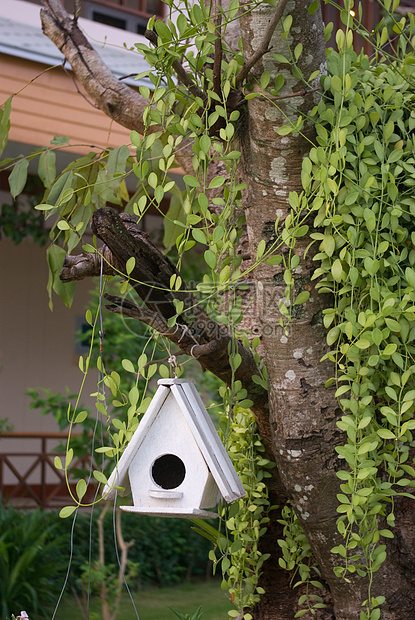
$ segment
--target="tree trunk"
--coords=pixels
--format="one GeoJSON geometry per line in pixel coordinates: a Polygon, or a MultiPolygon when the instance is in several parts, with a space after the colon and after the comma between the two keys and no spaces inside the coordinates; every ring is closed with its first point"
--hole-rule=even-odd
{"type": "MultiPolygon", "coordinates": [[[[343,434],[336,425],[341,414],[333,390],[325,387],[325,382],[335,374],[332,363],[320,361],[328,350],[322,312],[326,304],[325,296],[316,293],[311,279],[315,266],[310,252],[304,257],[304,252],[311,240],[308,235],[297,241],[295,252],[300,255],[300,265],[293,271],[295,295],[306,289],[312,294],[305,306],[294,306],[288,328],[284,330],[279,324],[281,317],[277,303],[285,297],[284,268],[263,265],[255,270],[256,294],[269,382],[271,436],[275,458],[285,490],[306,534],[333,601],[334,617],[340,620],[357,619],[363,601],[368,597],[368,580],[350,574],[348,582],[334,576],[333,568],[340,562],[330,549],[344,542],[336,527],[339,486],[336,470],[340,468],[335,446],[344,444],[343,434]]],[[[289,57],[278,27],[271,41],[272,49],[251,71],[258,84],[263,70],[269,70],[272,80],[281,72],[286,79],[284,89],[280,91],[281,99],[272,103],[260,97],[248,100],[249,120],[243,133],[244,180],[248,184],[244,201],[250,247],[252,255],[263,238],[270,244],[274,239],[274,221],[280,216],[280,230],[286,218],[292,211],[289,201],[289,192],[302,192],[301,173],[302,158],[308,153],[314,135],[312,123],[303,127],[302,133],[280,137],[276,132],[280,126],[296,122],[299,114],[306,115],[318,101],[318,94],[311,92],[305,95],[303,83],[295,80],[285,68],[272,60],[273,52],[289,57]]],[[[291,0],[288,9],[294,20],[290,33],[290,49],[302,42],[304,51],[298,63],[306,79],[316,67],[325,68],[325,50],[320,12],[310,16],[307,9],[312,3],[291,0]]],[[[387,604],[382,607],[383,618],[393,620],[406,617],[414,599],[412,580],[400,565],[396,542],[388,542],[390,549],[388,561],[374,576],[372,596],[390,593],[387,604]]],[[[264,3],[240,20],[245,49],[257,47],[259,38],[274,10],[264,3]]],[[[264,598],[255,611],[255,619],[262,620],[286,618],[280,611],[280,598],[264,598]]],[[[399,539],[408,559],[414,551],[414,539],[405,527],[399,539]]],[[[264,583],[269,582],[274,568],[270,563],[264,566],[264,583]]],[[[333,618],[330,604],[320,617],[333,618]]]]}
{"type": "MultiPolygon", "coordinates": [[[[367,590],[367,583],[361,579],[347,583],[335,578],[333,570],[337,558],[329,550],[341,541],[336,526],[339,483],[335,473],[336,460],[335,445],[343,442],[336,424],[340,413],[332,390],[326,389],[324,383],[334,374],[330,362],[319,363],[327,350],[322,319],[324,298],[316,293],[310,281],[314,269],[310,254],[305,261],[302,255],[310,240],[307,235],[297,242],[295,253],[300,254],[300,263],[293,273],[296,294],[305,289],[311,293],[310,300],[303,306],[293,307],[291,320],[286,330],[281,327],[278,304],[285,296],[284,268],[263,265],[255,270],[256,292],[269,380],[270,406],[270,421],[275,458],[288,496],[312,547],[319,566],[333,596],[336,617],[345,620],[355,617],[367,590]]],[[[293,78],[285,66],[274,62],[273,52],[290,57],[280,26],[271,40],[272,50],[253,68],[253,79],[258,81],[265,70],[270,71],[271,81],[282,72],[286,81],[279,100],[270,101],[260,96],[248,101],[249,121],[243,136],[244,171],[248,182],[245,199],[250,249],[253,253],[262,239],[269,243],[273,240],[275,219],[280,215],[280,228],[292,210],[289,201],[290,192],[302,193],[301,170],[302,160],[309,150],[309,140],[314,138],[312,123],[303,127],[303,135],[291,134],[281,137],[275,131],[281,126],[296,122],[299,114],[306,114],[319,100],[315,92],[306,93],[302,82],[293,78]],[[298,97],[283,98],[298,92],[298,97]]],[[[290,34],[291,49],[301,42],[305,49],[298,63],[306,80],[316,67],[325,67],[325,51],[321,16],[318,11],[311,17],[308,13],[309,2],[290,1],[289,11],[293,18],[290,34]]],[[[240,20],[244,44],[257,48],[259,35],[274,11],[265,3],[240,20]]],[[[262,609],[258,618],[269,618],[262,609]]],[[[288,256],[288,246],[281,250],[288,256]]]]}

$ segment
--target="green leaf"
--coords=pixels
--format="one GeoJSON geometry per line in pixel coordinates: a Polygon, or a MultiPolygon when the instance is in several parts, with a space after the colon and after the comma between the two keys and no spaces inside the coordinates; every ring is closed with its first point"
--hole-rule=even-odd
{"type": "Polygon", "coordinates": [[[146,86],[143,85],[139,87],[139,91],[142,96],[149,101],[151,93],[149,88],[146,86]]]}
{"type": "Polygon", "coordinates": [[[299,293],[294,302],[294,305],[299,305],[303,304],[308,301],[308,300],[310,296],[310,292],[308,291],[303,291],[299,293]]]}
{"type": "Polygon", "coordinates": [[[199,182],[196,178],[190,175],[184,175],[183,178],[184,182],[190,187],[195,187],[199,188],[200,187],[200,183],[199,182]]]}
{"type": "Polygon", "coordinates": [[[292,133],[293,129],[291,126],[282,126],[277,130],[277,134],[281,136],[285,136],[291,133],[292,133]]]}
{"type": "Polygon", "coordinates": [[[76,493],[78,497],[79,501],[81,501],[85,494],[87,489],[87,485],[84,479],[80,479],[77,484],[76,487],[76,493]]]}
{"type": "Polygon", "coordinates": [[[103,484],[107,484],[107,478],[104,473],[98,470],[94,470],[93,473],[94,478],[99,482],[103,484]]]}
{"type": "Polygon", "coordinates": [[[49,278],[47,288],[49,294],[51,310],[53,307],[51,297],[53,289],[61,299],[65,305],[69,308],[71,307],[74,296],[75,288],[75,282],[64,283],[60,280],[59,275],[62,269],[66,253],[64,249],[56,245],[52,245],[46,250],[49,269],[49,278]]]}
{"type": "Polygon", "coordinates": [[[39,176],[43,183],[45,187],[49,189],[56,177],[56,155],[54,151],[47,149],[41,153],[39,158],[38,171],[39,176]]]}
{"type": "Polygon", "coordinates": [[[70,140],[69,137],[70,136],[54,136],[54,138],[49,142],[53,145],[55,145],[62,146],[68,144],[70,140]]]}
{"type": "Polygon", "coordinates": [[[67,469],[72,461],[73,457],[73,449],[71,448],[67,450],[65,461],[65,468],[67,469]]]}
{"type": "Polygon", "coordinates": [[[336,259],[333,264],[331,268],[331,272],[333,277],[336,282],[341,282],[343,271],[342,263],[341,263],[340,259],[336,259]]]}
{"type": "Polygon", "coordinates": [[[303,46],[302,43],[298,43],[295,48],[294,51],[294,56],[296,61],[298,61],[298,60],[301,55],[303,50],[303,46]]]}
{"type": "Polygon", "coordinates": [[[266,248],[266,242],[265,240],[261,240],[257,248],[256,260],[260,260],[264,253],[266,248]]]}
{"type": "Polygon", "coordinates": [[[74,421],[75,424],[79,424],[83,422],[87,417],[88,416],[88,412],[86,410],[82,410],[84,411],[79,412],[76,417],[74,421]]]}
{"type": "Polygon", "coordinates": [[[153,189],[157,187],[158,181],[158,180],[157,176],[155,172],[151,172],[149,175],[147,180],[149,185],[153,188],[153,189]]]}
{"type": "Polygon", "coordinates": [[[216,255],[209,249],[205,251],[204,256],[205,261],[208,266],[212,269],[214,269],[216,265],[216,255]]]}
{"type": "Polygon", "coordinates": [[[308,9],[308,13],[311,15],[315,14],[317,11],[319,7],[319,0],[314,0],[311,4],[308,9]]]}
{"type": "Polygon", "coordinates": [[[163,41],[171,41],[172,39],[172,34],[169,28],[162,20],[158,19],[155,22],[154,26],[157,33],[163,41]]]}
{"type": "Polygon", "coordinates": [[[200,243],[206,245],[207,243],[206,236],[203,230],[196,228],[192,230],[192,235],[195,240],[200,243]]]}
{"type": "Polygon", "coordinates": [[[208,189],[213,189],[221,187],[224,185],[225,181],[226,180],[224,176],[220,175],[213,178],[209,184],[208,189]]]}
{"type": "Polygon", "coordinates": [[[408,266],[405,270],[405,278],[410,286],[413,288],[415,288],[415,271],[409,267],[408,266]]]}
{"type": "Polygon", "coordinates": [[[283,22],[283,29],[285,32],[289,32],[290,29],[293,21],[293,18],[291,14],[290,14],[286,16],[283,22]]]}
{"type": "Polygon", "coordinates": [[[230,549],[230,553],[232,554],[236,553],[241,549],[243,545],[243,541],[241,540],[235,540],[232,544],[230,549]]]}
{"type": "Polygon", "coordinates": [[[325,235],[321,243],[324,251],[327,255],[331,257],[332,256],[335,249],[335,241],[333,236],[329,235],[325,235]]]}
{"type": "Polygon", "coordinates": [[[122,362],[122,366],[127,372],[134,373],[136,372],[133,363],[128,359],[123,359],[122,362]]]}
{"type": "Polygon", "coordinates": [[[132,256],[127,260],[126,265],[126,271],[127,275],[130,275],[133,270],[134,270],[136,262],[136,260],[134,256],[132,256]]]}
{"type": "Polygon", "coordinates": [[[336,390],[335,395],[336,399],[337,398],[339,397],[350,390],[350,386],[348,385],[342,385],[336,390]]]}
{"type": "Polygon", "coordinates": [[[264,91],[266,89],[270,81],[270,73],[267,71],[263,71],[265,72],[261,75],[260,82],[261,87],[264,91]]]}
{"type": "Polygon", "coordinates": [[[281,263],[283,258],[282,255],[274,255],[267,259],[267,264],[272,265],[276,265],[281,263]]]}
{"type": "Polygon", "coordinates": [[[75,510],[76,510],[76,506],[66,506],[60,510],[59,515],[60,518],[66,518],[72,515],[75,510]]]}
{"type": "Polygon", "coordinates": [[[130,138],[133,145],[138,148],[141,146],[141,137],[138,133],[137,131],[133,130],[130,135],[130,138]]]}
{"type": "Polygon", "coordinates": [[[8,135],[10,127],[10,119],[12,96],[10,96],[4,103],[3,109],[0,108],[0,156],[1,156],[7,143],[8,139],[8,135]]]}
{"type": "Polygon", "coordinates": [[[183,228],[180,224],[186,222],[186,214],[183,208],[182,195],[178,196],[174,194],[171,198],[169,208],[166,215],[163,219],[164,231],[163,243],[166,250],[169,250],[175,246],[178,238],[183,232],[183,228]]]}
{"type": "Polygon", "coordinates": [[[280,54],[273,54],[273,56],[274,60],[278,63],[282,63],[286,64],[290,62],[286,57],[280,54]]]}
{"type": "Polygon", "coordinates": [[[230,266],[228,265],[226,265],[221,271],[219,275],[219,282],[222,284],[228,281],[230,277],[230,266]]]}
{"type": "Polygon", "coordinates": [[[396,149],[392,151],[388,158],[388,164],[393,163],[401,159],[403,154],[403,150],[401,149],[396,149]]]}
{"type": "Polygon", "coordinates": [[[377,434],[382,438],[385,439],[395,439],[396,437],[396,435],[394,433],[387,429],[382,428],[377,430],[377,434]]]}
{"type": "Polygon", "coordinates": [[[27,173],[29,164],[28,160],[24,158],[19,160],[15,165],[9,177],[10,192],[14,198],[22,192],[25,186],[27,179],[27,173]]]}
{"type": "Polygon", "coordinates": [[[40,204],[33,207],[37,210],[42,211],[48,211],[54,209],[55,209],[55,207],[54,205],[46,204],[40,204]]]}

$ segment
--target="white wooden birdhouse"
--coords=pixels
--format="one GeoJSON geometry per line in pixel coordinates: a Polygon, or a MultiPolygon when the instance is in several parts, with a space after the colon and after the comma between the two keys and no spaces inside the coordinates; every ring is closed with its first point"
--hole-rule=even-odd
{"type": "Polygon", "coordinates": [[[163,379],[158,381],[158,389],[148,409],[104,488],[103,495],[106,499],[114,499],[116,492],[114,485],[125,489],[122,495],[132,492],[133,506],[121,506],[122,510],[160,516],[211,518],[218,515],[205,509],[217,506],[219,492],[228,504],[246,495],[244,488],[192,381],[180,379],[163,379]]]}

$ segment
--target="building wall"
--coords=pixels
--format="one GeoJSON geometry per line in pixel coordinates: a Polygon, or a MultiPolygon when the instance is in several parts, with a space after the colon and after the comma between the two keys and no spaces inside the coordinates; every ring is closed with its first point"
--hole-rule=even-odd
{"type": "Polygon", "coordinates": [[[113,122],[99,110],[95,108],[83,97],[78,92],[71,73],[59,68],[49,68],[42,64],[7,55],[0,54],[0,101],[4,102],[12,93],[20,93],[13,101],[9,139],[16,142],[39,146],[46,146],[54,136],[69,136],[72,144],[70,151],[74,153],[85,153],[91,150],[91,145],[100,148],[120,146],[129,142],[129,131],[113,122]]]}
{"type": "MultiPolygon", "coordinates": [[[[30,398],[24,394],[30,388],[46,388],[51,391],[64,393],[66,385],[72,393],[78,393],[83,376],[78,368],[79,346],[76,341],[76,332],[83,320],[94,282],[90,280],[78,282],[73,306],[68,310],[56,296],[52,313],[49,308],[46,287],[48,276],[45,249],[27,239],[18,245],[6,238],[0,238],[0,418],[8,418],[15,432],[49,433],[59,431],[58,426],[52,416],[43,416],[38,412],[30,409],[30,398]]],[[[33,151],[34,147],[47,146],[54,136],[69,136],[72,148],[65,148],[65,156],[58,156],[57,166],[61,169],[77,156],[90,151],[92,146],[101,149],[129,144],[129,131],[114,123],[79,94],[71,71],[15,56],[11,52],[0,54],[0,105],[12,94],[19,93],[13,100],[9,143],[2,157],[13,157],[33,151]]],[[[0,0],[0,15],[32,25],[39,22],[39,9],[34,5],[14,0],[0,0]]],[[[14,440],[0,437],[0,454],[39,450],[39,442],[35,440],[14,440]]],[[[81,401],[86,406],[94,404],[89,395],[97,390],[97,370],[91,367],[81,401]]],[[[114,30],[92,22],[87,25],[99,41],[104,39],[99,28],[111,31],[111,41],[114,42],[114,30]]],[[[12,202],[5,179],[0,185],[0,204],[12,202]]],[[[30,457],[14,461],[18,471],[24,473],[30,466],[30,457]]],[[[16,485],[17,479],[7,468],[2,478],[5,485],[16,485]]],[[[138,40],[136,34],[122,32],[119,36],[119,47],[126,41],[138,40]]],[[[29,480],[36,485],[41,481],[38,467],[29,480]]],[[[47,482],[54,483],[52,472],[48,471],[47,482]]],[[[37,166],[31,164],[29,172],[36,174],[37,166]]]]}
{"type": "MultiPolygon", "coordinates": [[[[49,310],[46,286],[48,276],[45,249],[27,240],[18,245],[7,239],[1,239],[0,247],[0,418],[8,417],[16,431],[37,432],[50,432],[58,430],[51,416],[42,416],[29,408],[30,400],[25,394],[28,388],[44,387],[63,394],[67,385],[73,394],[78,392],[82,377],[78,367],[79,356],[75,335],[88,303],[90,290],[94,285],[91,280],[78,283],[74,304],[70,310],[55,296],[53,313],[49,310]]],[[[85,391],[84,405],[90,403],[89,393],[96,391],[96,373],[92,368],[85,391]]]]}

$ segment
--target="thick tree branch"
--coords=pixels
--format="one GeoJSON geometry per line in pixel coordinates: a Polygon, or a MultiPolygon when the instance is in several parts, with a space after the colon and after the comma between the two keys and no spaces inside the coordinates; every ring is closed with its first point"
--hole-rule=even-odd
{"type": "MultiPolygon", "coordinates": [[[[126,214],[119,215],[115,210],[107,207],[95,212],[92,219],[92,232],[106,243],[102,251],[106,264],[105,273],[114,273],[114,269],[121,273],[126,273],[125,264],[131,257],[135,257],[135,266],[130,275],[130,283],[144,303],[145,307],[138,306],[129,300],[113,297],[107,297],[112,303],[109,309],[122,315],[137,319],[152,327],[165,336],[187,354],[197,358],[204,369],[208,369],[229,385],[232,380],[232,372],[229,362],[229,346],[231,339],[225,327],[210,318],[198,301],[183,282],[177,291],[171,291],[170,280],[173,275],[181,276],[169,259],[160,252],[151,242],[147,236],[138,229],[134,218],[126,214]],[[168,319],[176,314],[175,300],[182,301],[184,306],[173,327],[168,327],[168,319]]],[[[242,382],[256,408],[264,409],[269,394],[252,380],[252,376],[258,374],[258,368],[251,352],[238,342],[238,352],[241,356],[242,361],[234,377],[242,382]]],[[[63,281],[75,280],[98,275],[100,267],[100,254],[91,254],[85,253],[77,257],[67,256],[60,276],[63,281]]]]}
{"type": "Polygon", "coordinates": [[[256,52],[247,60],[244,63],[236,78],[236,85],[237,87],[241,85],[251,69],[252,69],[263,55],[269,50],[269,46],[272,36],[277,25],[281,18],[287,4],[288,0],[279,0],[278,6],[273,15],[264,34],[264,36],[256,52]]]}
{"type": "MultiPolygon", "coordinates": [[[[209,357],[213,355],[216,359],[219,353],[227,353],[227,346],[230,340],[229,335],[224,327],[220,337],[203,344],[197,344],[197,339],[187,325],[178,323],[172,327],[157,313],[149,310],[143,306],[139,306],[125,299],[111,295],[105,293],[105,298],[112,303],[105,307],[110,311],[126,317],[137,319],[151,327],[164,336],[180,348],[180,352],[198,360],[203,368],[208,368],[212,371],[215,361],[209,361],[209,357]]],[[[246,354],[247,349],[241,346],[240,352],[247,363],[251,366],[251,363],[246,354]]],[[[216,373],[223,372],[223,367],[218,367],[216,373]]]]}
{"type": "MultiPolygon", "coordinates": [[[[77,24],[77,20],[67,13],[59,0],[43,0],[44,7],[41,11],[42,28],[44,33],[58,48],[64,55],[70,64],[77,78],[81,83],[90,97],[105,114],[124,127],[142,132],[144,128],[143,119],[143,112],[147,102],[140,94],[118,80],[104,63],[99,55],[93,48],[77,24]]],[[[152,127],[153,131],[157,129],[152,127]]]]}

